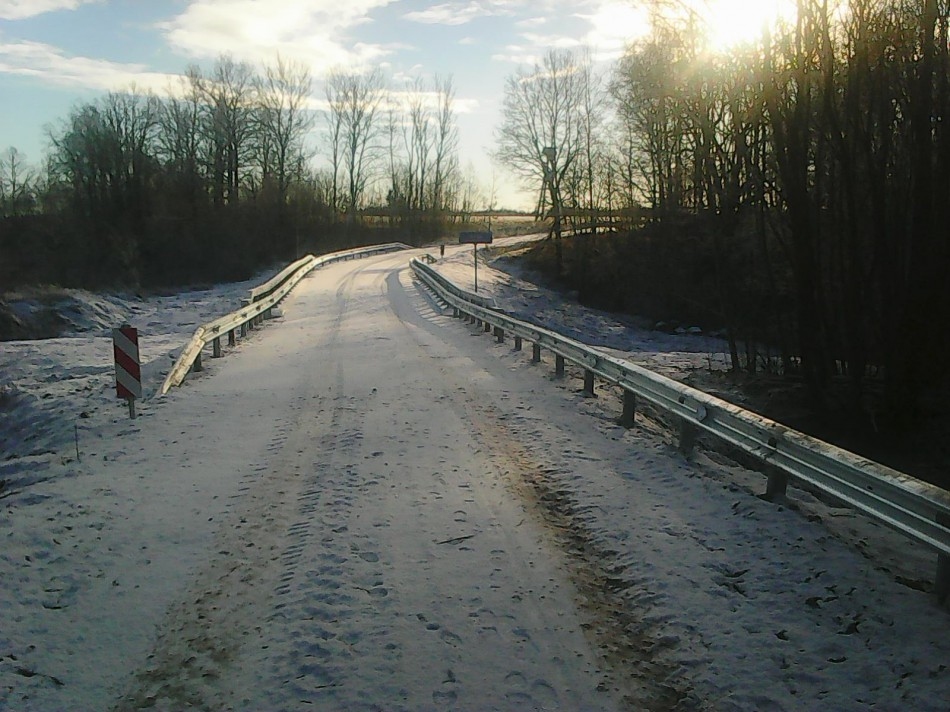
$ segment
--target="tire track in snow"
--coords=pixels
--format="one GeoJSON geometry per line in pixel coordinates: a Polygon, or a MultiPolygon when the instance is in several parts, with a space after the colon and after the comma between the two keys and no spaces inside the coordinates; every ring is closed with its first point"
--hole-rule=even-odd
{"type": "MultiPolygon", "coordinates": [[[[336,414],[333,408],[320,407],[327,398],[315,392],[316,384],[312,373],[306,373],[289,407],[291,418],[275,422],[275,433],[262,461],[251,465],[240,486],[240,498],[229,504],[230,511],[217,536],[214,555],[197,575],[188,595],[168,613],[153,650],[142,669],[135,675],[129,690],[115,706],[116,712],[146,708],[172,711],[192,708],[217,710],[222,694],[218,682],[247,647],[264,644],[268,634],[261,613],[266,610],[272,592],[286,587],[310,532],[305,522],[289,521],[297,503],[313,492],[301,492],[304,482],[300,477],[309,465],[305,456],[311,442],[327,429],[323,413],[336,414]],[[307,415],[314,412],[322,415],[313,421],[307,415]],[[283,543],[289,534],[290,545],[283,543]]],[[[348,305],[344,294],[338,294],[335,303],[339,309],[326,336],[331,342],[337,338],[348,305]]]]}
{"type": "MultiPolygon", "coordinates": [[[[398,374],[381,374],[379,387],[338,375],[350,368],[360,376],[359,356],[342,348],[338,359],[328,352],[326,360],[339,363],[332,401],[341,405],[319,451],[319,496],[307,506],[315,536],[299,560],[303,571],[269,620],[275,638],[297,640],[297,645],[260,655],[248,668],[259,671],[253,688],[273,690],[266,702],[271,708],[294,709],[310,704],[337,709],[472,709],[540,709],[560,706],[613,709],[608,696],[592,691],[579,698],[574,668],[589,666],[578,649],[563,661],[564,647],[549,644],[547,628],[557,630],[565,624],[534,612],[538,587],[552,587],[553,576],[540,583],[527,575],[523,589],[512,593],[503,584],[515,556],[518,569],[534,569],[537,552],[509,533],[523,518],[507,493],[473,480],[473,470],[460,464],[471,456],[458,450],[458,413],[449,416],[451,436],[417,410],[429,411],[429,403],[405,402],[406,389],[431,391],[440,408],[454,403],[430,368],[397,364],[398,374]],[[454,561],[458,555],[479,557],[475,569],[490,572],[491,583],[482,585],[465,564],[454,561]],[[548,677],[553,666],[563,668],[568,681],[548,677]],[[499,522],[498,505],[508,508],[506,525],[499,522]],[[501,651],[513,645],[514,663],[501,651]],[[476,533],[450,537],[461,529],[476,533]],[[470,542],[488,540],[482,548],[470,542]],[[402,379],[413,370],[408,386],[402,379]]],[[[386,309],[358,317],[393,322],[386,309]]],[[[247,709],[266,704],[260,695],[243,701],[247,709]]]]}
{"type": "MultiPolygon", "coordinates": [[[[527,505],[525,509],[547,529],[577,589],[578,606],[587,617],[585,628],[591,640],[600,650],[608,672],[609,684],[633,709],[648,709],[652,712],[682,709],[687,691],[678,689],[668,682],[676,679],[675,668],[658,658],[656,642],[648,635],[636,613],[619,594],[629,585],[617,574],[616,553],[605,548],[584,524],[570,491],[559,484],[557,475],[564,471],[553,465],[552,453],[560,449],[553,443],[545,443],[539,431],[527,446],[510,418],[511,405],[503,408],[486,399],[479,389],[464,389],[467,396],[456,401],[481,446],[491,451],[515,495],[527,505]],[[538,457],[539,448],[545,455],[538,457]]],[[[440,339],[439,330],[447,327],[430,323],[419,313],[432,303],[417,281],[415,308],[394,305],[394,312],[406,323],[413,323],[440,339]]],[[[393,295],[397,288],[402,291],[398,301],[408,302],[412,298],[402,285],[392,279],[393,295]]],[[[595,460],[582,451],[564,451],[568,459],[595,460]]],[[[483,336],[482,328],[472,326],[474,336],[483,336]]],[[[508,395],[501,392],[499,399],[507,402],[508,395]]]]}

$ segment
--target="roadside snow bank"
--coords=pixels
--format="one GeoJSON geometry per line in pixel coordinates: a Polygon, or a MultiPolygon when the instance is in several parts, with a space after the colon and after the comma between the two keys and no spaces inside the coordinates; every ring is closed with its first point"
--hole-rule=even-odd
{"type": "Polygon", "coordinates": [[[155,394],[178,351],[200,324],[238,307],[248,289],[261,280],[257,279],[172,295],[143,298],[132,295],[98,295],[80,290],[57,290],[6,295],[6,304],[23,328],[33,333],[56,331],[56,338],[0,342],[0,493],[25,485],[19,476],[21,458],[65,459],[75,455],[75,443],[97,427],[93,423],[99,414],[118,417],[126,406],[115,397],[111,328],[127,323],[138,328],[145,399],[155,394]]]}

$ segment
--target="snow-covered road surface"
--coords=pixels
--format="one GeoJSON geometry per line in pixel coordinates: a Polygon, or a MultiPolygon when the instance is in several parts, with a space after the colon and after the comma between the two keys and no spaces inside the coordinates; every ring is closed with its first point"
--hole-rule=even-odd
{"type": "MultiPolygon", "coordinates": [[[[405,255],[336,266],[311,278],[288,307],[285,324],[263,336],[270,358],[237,359],[220,377],[233,385],[236,407],[254,411],[260,399],[285,411],[269,428],[271,440],[259,463],[246,474],[241,495],[225,513],[209,561],[202,564],[188,593],[165,622],[153,657],[141,672],[121,708],[155,705],[170,708],[300,709],[305,703],[340,710],[442,708],[456,703],[466,709],[613,708],[612,695],[596,691],[602,677],[574,609],[571,586],[544,533],[513,494],[504,470],[508,457],[480,439],[470,395],[471,377],[483,379],[457,350],[432,337],[421,322],[419,297],[394,268],[405,268],[405,255]]],[[[212,410],[207,417],[227,419],[228,414],[212,410]]]]}
{"type": "MultiPolygon", "coordinates": [[[[329,266],[310,275],[283,306],[284,315],[164,398],[142,402],[138,421],[102,418],[83,444],[83,463],[50,464],[54,475],[2,503],[0,559],[0,709],[18,710],[494,710],[754,710],[944,710],[950,695],[950,615],[926,594],[900,583],[930,570],[930,553],[848,512],[795,493],[801,510],[756,499],[762,479],[705,450],[685,462],[660,423],[645,416],[631,432],[617,426],[618,394],[604,387],[596,400],[582,397],[578,380],[553,378],[550,362],[533,367],[529,357],[440,312],[410,278],[406,253],[329,266]],[[864,541],[848,545],[835,532],[864,541]]],[[[472,253],[450,247],[446,266],[450,271],[472,253]]],[[[480,269],[479,281],[489,289],[503,281],[480,269]]]]}

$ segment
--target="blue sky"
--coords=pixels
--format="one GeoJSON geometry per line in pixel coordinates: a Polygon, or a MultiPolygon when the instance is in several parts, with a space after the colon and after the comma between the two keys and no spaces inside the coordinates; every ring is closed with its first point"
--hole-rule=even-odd
{"type": "MultiPolygon", "coordinates": [[[[223,52],[258,66],[280,55],[306,63],[313,70],[315,97],[323,97],[322,78],[330,68],[382,65],[397,91],[413,76],[452,75],[456,92],[462,166],[471,162],[485,184],[491,181],[492,168],[489,160],[505,79],[521,65],[530,65],[550,47],[590,48],[595,58],[605,63],[619,56],[626,43],[647,31],[646,13],[635,0],[241,0],[0,0],[0,149],[13,145],[26,155],[27,162],[39,163],[46,149],[44,126],[64,119],[72,106],[133,84],[161,93],[192,63],[208,69],[223,52]]],[[[502,168],[497,171],[501,200],[526,208],[531,199],[520,197],[502,168]]],[[[715,3],[751,6],[747,0],[708,0],[715,3]]]]}

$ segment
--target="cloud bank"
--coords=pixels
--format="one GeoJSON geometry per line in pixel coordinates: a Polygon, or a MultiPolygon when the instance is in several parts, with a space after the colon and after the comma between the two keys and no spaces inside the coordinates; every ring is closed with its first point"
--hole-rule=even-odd
{"type": "Polygon", "coordinates": [[[195,0],[178,16],[158,26],[168,43],[174,50],[197,59],[210,59],[226,53],[238,59],[253,62],[272,61],[276,54],[306,63],[318,75],[335,66],[367,66],[393,51],[393,46],[348,41],[352,28],[371,21],[371,12],[390,4],[391,0],[285,0],[279,2],[261,2],[253,0],[195,0]]]}
{"type": "Polygon", "coordinates": [[[143,65],[122,63],[79,56],[68,56],[59,48],[46,44],[29,41],[0,42],[0,73],[4,73],[35,78],[46,83],[67,87],[112,91],[134,85],[140,90],[163,91],[176,82],[178,75],[173,75],[148,71],[143,65]]]}
{"type": "Polygon", "coordinates": [[[101,0],[0,0],[0,19],[7,20],[21,20],[52,12],[63,10],[74,10],[84,4],[89,4],[101,0]]]}

